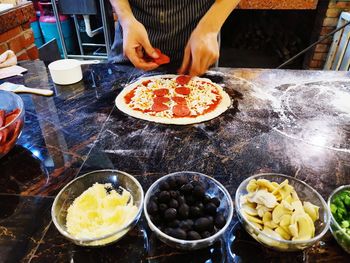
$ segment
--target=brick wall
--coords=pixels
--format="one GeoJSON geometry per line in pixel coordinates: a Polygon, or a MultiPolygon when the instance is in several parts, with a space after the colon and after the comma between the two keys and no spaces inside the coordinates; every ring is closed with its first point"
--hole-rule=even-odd
{"type": "Polygon", "coordinates": [[[30,24],[29,19],[35,15],[32,3],[19,6],[4,13],[0,14],[0,24],[7,26],[1,27],[0,36],[0,54],[7,50],[11,49],[16,53],[18,60],[33,60],[38,58],[38,52],[37,48],[34,43],[34,37],[32,29],[30,28],[30,24]]]}
{"type": "MultiPolygon", "coordinates": [[[[337,25],[339,17],[341,12],[346,11],[350,11],[350,0],[330,0],[328,4],[324,19],[323,18],[322,24],[319,35],[321,37],[329,33],[335,29],[337,25]]],[[[309,66],[310,69],[321,69],[323,68],[332,42],[332,38],[328,38],[321,43],[316,46],[313,54],[310,61],[309,66]]]]}

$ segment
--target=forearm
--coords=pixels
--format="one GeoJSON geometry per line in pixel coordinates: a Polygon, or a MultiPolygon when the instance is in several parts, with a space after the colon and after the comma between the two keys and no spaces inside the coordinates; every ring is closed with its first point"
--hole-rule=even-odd
{"type": "Polygon", "coordinates": [[[227,18],[234,9],[238,4],[241,0],[216,0],[215,2],[208,11],[199,22],[199,26],[206,29],[211,32],[215,32],[215,33],[219,32],[223,24],[227,18]]]}
{"type": "Polygon", "coordinates": [[[128,0],[109,0],[118,17],[118,19],[122,26],[124,26],[122,25],[128,23],[131,21],[135,20],[135,18],[133,14],[128,0]]]}

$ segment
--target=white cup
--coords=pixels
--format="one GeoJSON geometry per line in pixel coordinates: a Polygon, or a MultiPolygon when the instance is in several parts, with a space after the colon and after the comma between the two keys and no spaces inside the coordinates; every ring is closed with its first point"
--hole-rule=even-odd
{"type": "Polygon", "coordinates": [[[51,75],[53,82],[60,85],[68,85],[76,83],[82,80],[83,76],[81,68],[81,65],[86,64],[97,64],[101,62],[98,60],[93,60],[81,61],[74,59],[62,59],[53,62],[48,65],[49,71],[51,75]]]}

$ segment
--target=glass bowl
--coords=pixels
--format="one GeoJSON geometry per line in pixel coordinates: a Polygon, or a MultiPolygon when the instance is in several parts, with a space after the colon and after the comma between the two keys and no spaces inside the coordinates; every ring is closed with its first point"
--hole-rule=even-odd
{"type": "Polygon", "coordinates": [[[328,199],[327,205],[330,213],[331,217],[330,229],[332,234],[340,246],[348,253],[350,253],[350,235],[349,235],[343,230],[335,219],[331,211],[330,205],[334,197],[339,193],[344,190],[350,190],[350,185],[345,185],[339,187],[333,191],[328,199]]]}
{"type": "Polygon", "coordinates": [[[145,197],[144,213],[147,221],[150,228],[161,241],[168,245],[179,249],[188,250],[195,250],[207,247],[211,245],[219,239],[224,233],[227,229],[231,221],[233,214],[233,202],[229,193],[222,184],[213,178],[207,175],[196,172],[182,171],[169,174],[161,178],[154,182],[148,190],[145,197]],[[221,201],[219,206],[218,211],[222,213],[226,220],[226,224],[216,233],[208,238],[196,240],[186,240],[178,239],[168,235],[163,232],[151,221],[150,216],[147,210],[147,206],[151,196],[156,192],[159,191],[159,184],[171,177],[179,177],[182,176],[186,176],[189,181],[199,181],[205,185],[206,193],[212,197],[217,197],[221,201]]]}
{"type": "Polygon", "coordinates": [[[24,122],[24,114],[25,116],[24,104],[20,96],[12,92],[0,90],[0,158],[6,155],[15,145],[17,140],[20,135],[23,128],[24,122]],[[5,119],[2,118],[6,116],[8,124],[3,123],[5,119]]]}
{"type": "Polygon", "coordinates": [[[122,238],[125,234],[137,224],[142,212],[144,197],[144,193],[141,185],[134,177],[124,172],[115,170],[100,170],[98,171],[94,171],[83,175],[75,179],[68,184],[59,192],[54,201],[52,207],[51,212],[53,223],[61,234],[74,243],[81,246],[104,246],[115,242],[122,238]],[[107,183],[111,183],[114,189],[116,189],[120,186],[129,191],[133,198],[134,204],[137,208],[137,212],[135,216],[125,227],[102,237],[91,239],[86,238],[80,239],[73,236],[67,232],[66,222],[67,210],[74,200],[95,183],[99,183],[103,184],[107,183]]]}
{"type": "Polygon", "coordinates": [[[305,249],[313,245],[323,237],[329,228],[330,220],[330,215],[325,201],[319,193],[304,182],[287,175],[271,173],[260,174],[254,175],[244,180],[239,186],[236,192],[235,199],[235,204],[238,217],[246,231],[256,240],[263,245],[270,248],[281,251],[296,251],[305,249]],[[292,185],[296,191],[301,201],[308,201],[319,207],[319,218],[315,223],[315,236],[309,240],[296,241],[280,239],[264,233],[242,215],[240,197],[248,193],[246,189],[248,182],[253,179],[266,179],[270,181],[280,183],[287,179],[288,179],[290,185],[292,185]]]}

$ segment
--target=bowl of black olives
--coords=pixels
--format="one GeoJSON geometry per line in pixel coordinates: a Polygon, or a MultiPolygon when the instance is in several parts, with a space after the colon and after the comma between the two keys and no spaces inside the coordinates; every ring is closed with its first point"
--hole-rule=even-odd
{"type": "Polygon", "coordinates": [[[233,203],[230,195],[223,185],[213,178],[204,174],[195,172],[183,171],[169,174],[159,179],[151,185],[146,194],[145,198],[144,213],[150,228],[160,240],[168,245],[179,249],[194,250],[210,246],[221,237],[228,227],[232,218],[233,212],[233,203]]]}

